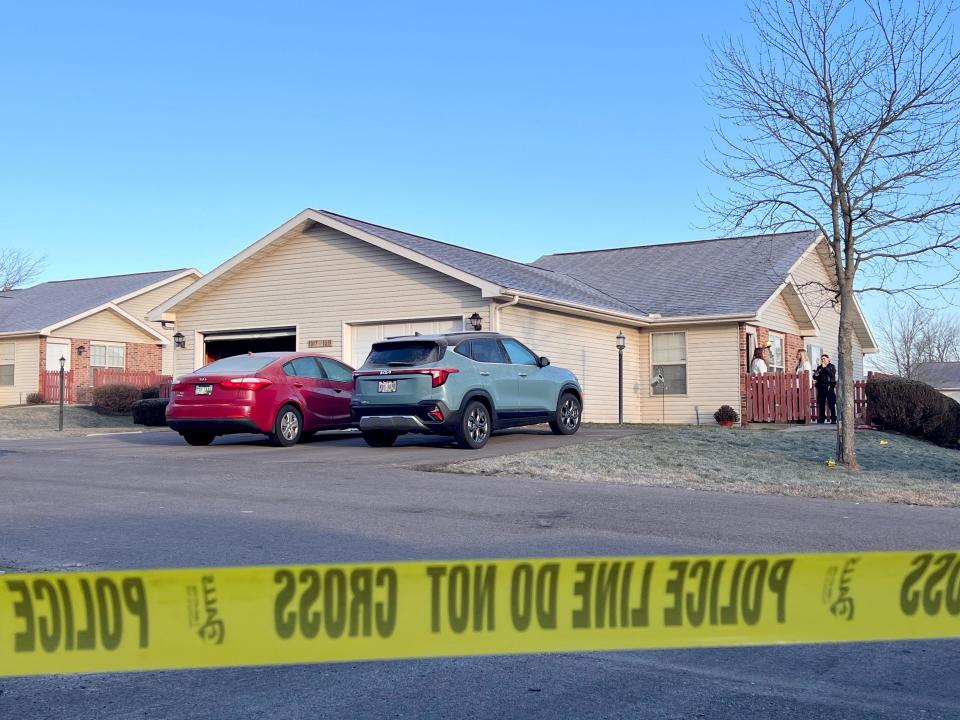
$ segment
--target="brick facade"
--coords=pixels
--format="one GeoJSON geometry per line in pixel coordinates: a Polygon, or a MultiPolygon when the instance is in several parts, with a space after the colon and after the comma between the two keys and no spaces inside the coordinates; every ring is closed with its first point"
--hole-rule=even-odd
{"type": "MultiPolygon", "coordinates": [[[[741,417],[745,419],[747,405],[745,376],[749,371],[749,364],[752,359],[747,357],[747,326],[744,322],[739,325],[740,383],[741,417]]],[[[806,347],[805,339],[798,335],[773,331],[776,334],[784,336],[784,356],[785,372],[794,372],[796,365],[796,357],[797,351],[806,347]]],[[[763,347],[769,340],[771,331],[767,328],[750,325],[750,329],[756,334],[756,347],[763,347]]],[[[810,364],[814,365],[816,361],[812,360],[810,364]]]]}
{"type": "MultiPolygon", "coordinates": [[[[90,389],[93,385],[93,374],[91,364],[91,340],[72,338],[70,342],[70,364],[76,396],[79,401],[89,401],[90,389]]],[[[162,346],[144,343],[109,343],[113,344],[123,344],[125,348],[125,371],[133,371],[162,372],[162,346]]],[[[40,385],[43,389],[43,380],[46,367],[46,353],[47,343],[46,338],[40,337],[40,357],[38,371],[41,380],[40,385]]]]}

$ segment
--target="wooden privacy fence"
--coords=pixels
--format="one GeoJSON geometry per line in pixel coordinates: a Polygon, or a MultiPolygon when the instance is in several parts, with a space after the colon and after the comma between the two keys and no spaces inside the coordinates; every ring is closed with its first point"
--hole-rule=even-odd
{"type": "MultiPolygon", "coordinates": [[[[797,422],[815,422],[819,419],[815,390],[812,385],[809,371],[800,373],[781,373],[749,374],[745,375],[746,403],[743,421],[746,423],[753,422],[786,423],[797,422]]],[[[869,423],[869,415],[865,391],[866,381],[854,381],[854,401],[857,423],[869,423]]]]}
{"type": "MultiPolygon", "coordinates": [[[[171,376],[151,371],[130,371],[108,368],[93,368],[92,372],[71,370],[64,372],[64,401],[70,403],[92,403],[92,394],[95,387],[111,384],[128,384],[140,388],[168,385],[171,380],[171,376]]],[[[58,403],[60,399],[60,371],[45,371],[42,375],[41,391],[46,403],[58,403]]]]}

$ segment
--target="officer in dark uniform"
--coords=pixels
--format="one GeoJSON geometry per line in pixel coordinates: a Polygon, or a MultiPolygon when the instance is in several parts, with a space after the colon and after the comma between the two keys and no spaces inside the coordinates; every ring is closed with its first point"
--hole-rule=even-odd
{"type": "Polygon", "coordinates": [[[836,379],[837,373],[836,368],[830,361],[829,355],[825,354],[820,357],[820,363],[813,373],[816,392],[818,411],[818,423],[830,422],[836,424],[836,379]],[[825,407],[829,407],[830,419],[825,419],[825,407]]]}

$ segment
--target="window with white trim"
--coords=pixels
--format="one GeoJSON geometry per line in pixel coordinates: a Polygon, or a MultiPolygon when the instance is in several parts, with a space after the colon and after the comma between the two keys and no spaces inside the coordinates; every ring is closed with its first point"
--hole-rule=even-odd
{"type": "Polygon", "coordinates": [[[15,343],[10,342],[0,343],[0,386],[13,386],[15,379],[15,343]]]}
{"type": "Polygon", "coordinates": [[[651,386],[652,395],[685,395],[687,391],[687,367],[686,332],[672,332],[670,333],[651,333],[651,384],[662,374],[663,381],[651,386]]]}
{"type": "Polygon", "coordinates": [[[91,343],[90,348],[90,363],[92,367],[113,368],[125,369],[125,346],[113,344],[91,343]]]}
{"type": "Polygon", "coordinates": [[[783,336],[770,333],[769,338],[771,345],[769,349],[769,372],[785,372],[785,340],[783,336]]]}

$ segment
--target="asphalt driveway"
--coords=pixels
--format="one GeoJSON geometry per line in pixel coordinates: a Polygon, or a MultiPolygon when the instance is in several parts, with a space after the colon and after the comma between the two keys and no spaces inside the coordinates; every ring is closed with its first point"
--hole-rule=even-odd
{"type": "MultiPolygon", "coordinates": [[[[954,509],[834,501],[425,472],[418,469],[463,459],[465,452],[445,443],[415,438],[388,449],[368,449],[357,436],[327,436],[290,449],[274,449],[255,436],[235,436],[205,448],[189,448],[173,433],[165,432],[0,443],[0,570],[184,566],[539,555],[912,548],[960,546],[960,512],[954,509]]],[[[960,642],[939,642],[438,660],[0,680],[0,717],[154,718],[269,717],[490,717],[953,718],[960,715],[960,642]]],[[[495,437],[477,458],[622,435],[617,429],[587,428],[571,440],[532,429],[495,437]]]]}

